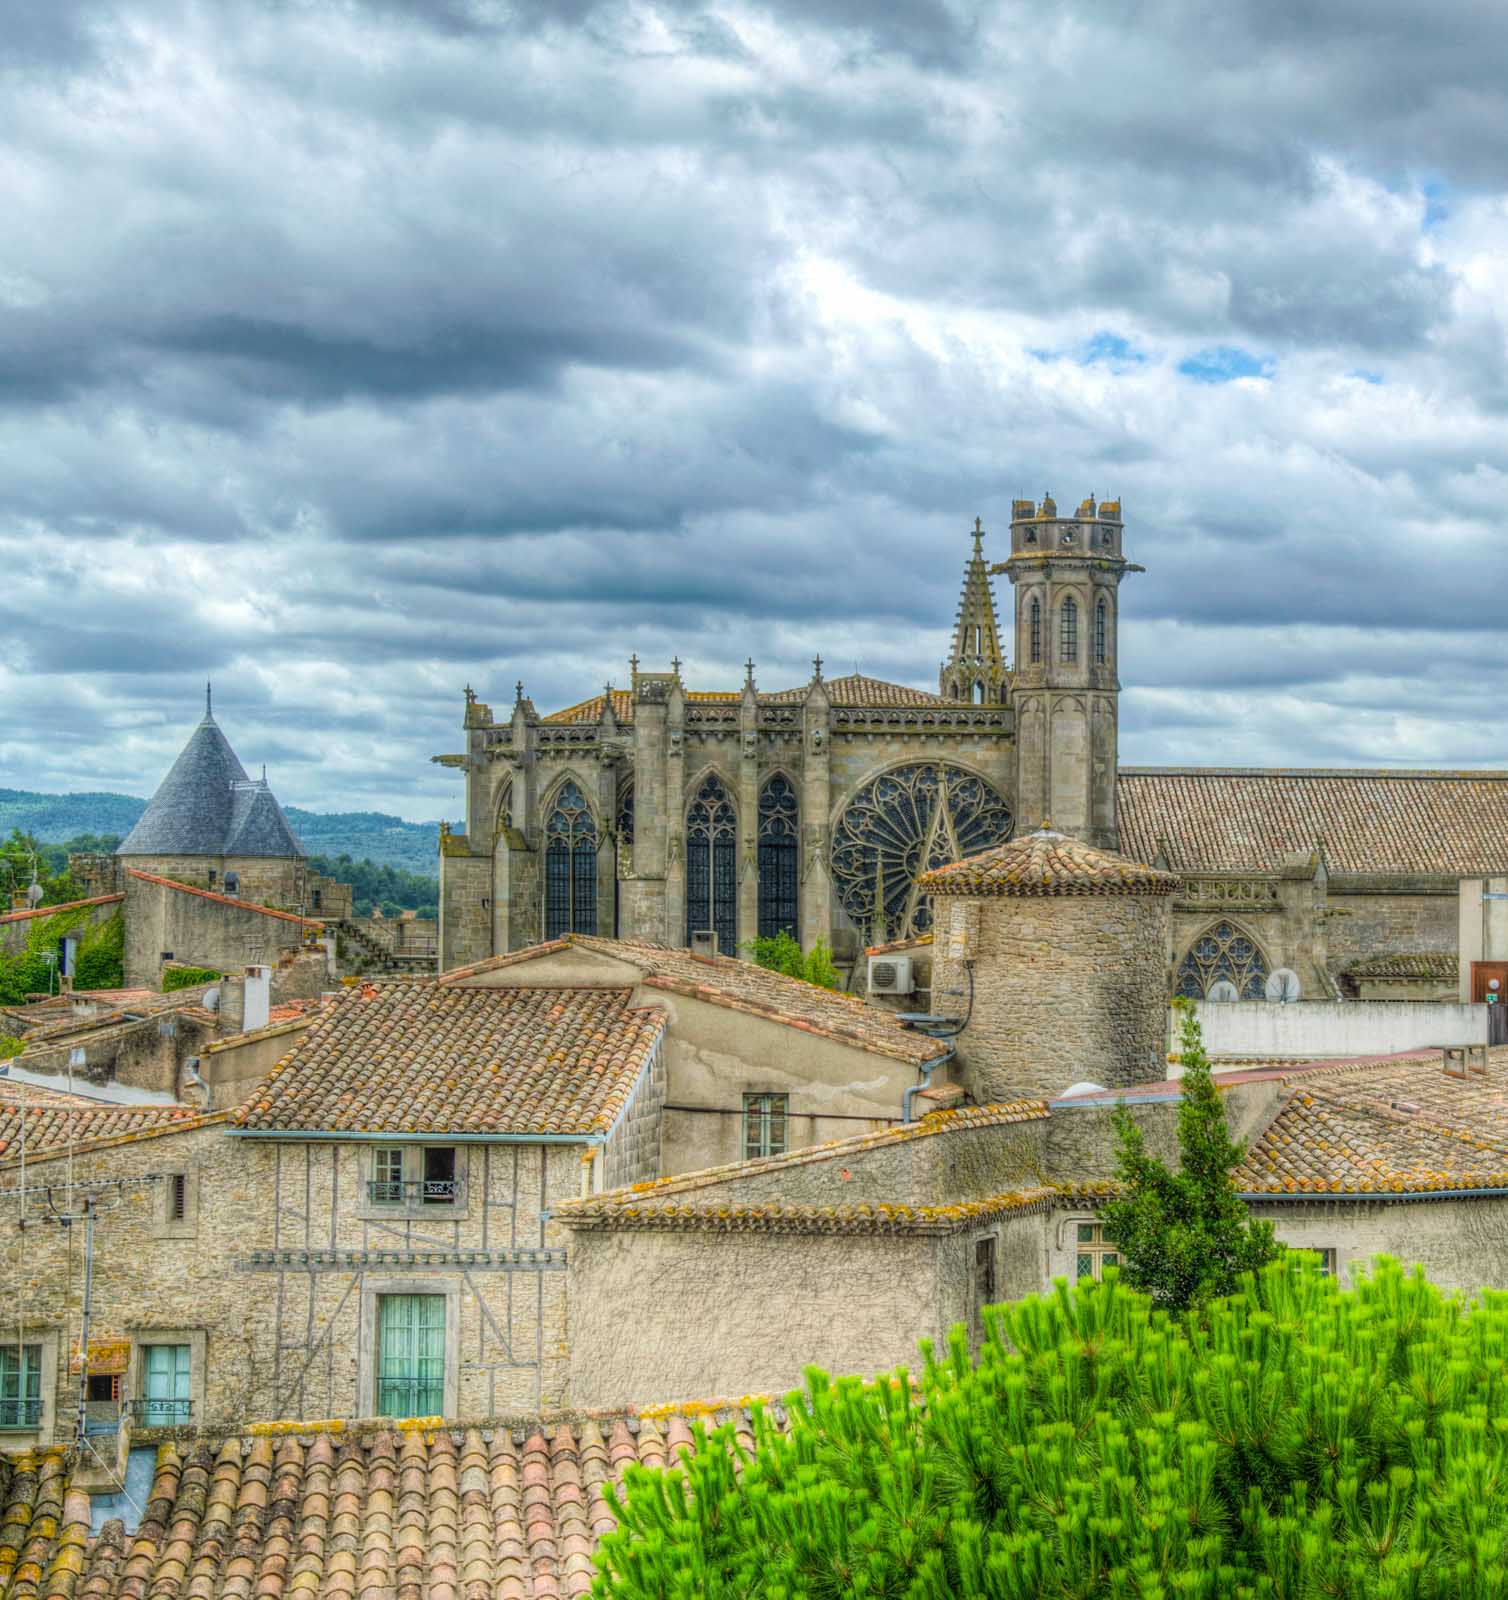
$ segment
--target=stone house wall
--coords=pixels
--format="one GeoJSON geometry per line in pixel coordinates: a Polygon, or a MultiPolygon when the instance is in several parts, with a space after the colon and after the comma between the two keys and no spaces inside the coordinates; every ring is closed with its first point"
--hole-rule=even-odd
{"type": "Polygon", "coordinates": [[[304,858],[176,855],[132,855],[119,858],[127,870],[146,872],[224,894],[226,874],[233,871],[238,877],[237,898],[303,915],[309,879],[307,864],[304,858]]]}
{"type": "MultiPolygon", "coordinates": [[[[14,955],[26,949],[38,926],[59,915],[66,908],[52,906],[38,908],[34,911],[25,909],[0,914],[0,953],[14,955]]],[[[78,913],[79,920],[66,930],[78,936],[107,922],[121,911],[121,901],[113,897],[118,891],[101,890],[99,896],[112,896],[99,904],[82,908],[78,913]]]]}
{"type": "Polygon", "coordinates": [[[592,1187],[610,1189],[649,1181],[661,1176],[664,1114],[668,1075],[666,1042],[662,1036],[652,1052],[650,1060],[613,1127],[597,1162],[592,1187]]]}
{"type": "Polygon", "coordinates": [[[81,1086],[115,1084],[175,1098],[180,1094],[182,1062],[207,1048],[216,1035],[212,1019],[170,1011],[102,1026],[83,1024],[75,1031],[31,1045],[16,1062],[25,1071],[57,1077],[61,1089],[71,1080],[81,1086]]]}
{"type": "Polygon", "coordinates": [[[217,893],[213,898],[128,876],[125,909],[125,979],[128,986],[156,987],[164,955],[170,951],[174,960],[224,971],[242,967],[254,961],[273,966],[286,954],[301,949],[313,924],[236,903],[217,893]]]}

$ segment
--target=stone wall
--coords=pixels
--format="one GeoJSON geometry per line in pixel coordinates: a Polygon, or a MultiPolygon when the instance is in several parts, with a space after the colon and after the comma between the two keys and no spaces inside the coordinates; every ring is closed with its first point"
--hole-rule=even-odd
{"type": "Polygon", "coordinates": [[[181,1078],[182,1062],[206,1049],[215,1036],[212,1020],[172,1011],[104,1025],[83,1024],[76,1030],[32,1044],[15,1063],[27,1072],[56,1077],[58,1087],[118,1084],[175,1099],[183,1086],[181,1078]]]}
{"type": "Polygon", "coordinates": [[[283,916],[270,915],[254,906],[238,903],[223,896],[191,893],[128,875],[125,908],[125,979],[129,986],[156,987],[163,959],[169,954],[179,962],[226,971],[256,962],[274,966],[286,953],[302,949],[309,924],[283,916]]]}
{"type": "Polygon", "coordinates": [[[235,873],[238,879],[237,898],[302,915],[307,913],[305,905],[309,875],[304,858],[161,855],[132,855],[119,858],[127,870],[147,872],[218,893],[226,893],[226,873],[235,873]]]}
{"type": "Polygon", "coordinates": [[[935,897],[934,992],[964,990],[965,998],[949,1003],[970,1019],[957,1036],[955,1077],[982,1103],[1028,1098],[1052,1099],[1075,1082],[1089,1080],[1111,1087],[1162,1080],[1166,1073],[1166,986],[1164,957],[1168,936],[1168,899],[1162,896],[1088,894],[974,899],[954,896],[935,897]],[[970,979],[962,958],[968,952],[974,957],[972,1012],[967,1011],[970,979]],[[969,942],[965,951],[950,935],[955,931],[969,942]]]}
{"type": "MultiPolygon", "coordinates": [[[[58,919],[58,929],[79,935],[108,921],[121,912],[121,901],[113,898],[103,903],[82,908],[76,913],[69,913],[58,907],[42,907],[34,911],[9,912],[0,917],[0,952],[10,955],[23,951],[41,926],[54,918],[58,919]]],[[[55,948],[62,935],[60,930],[55,939],[48,938],[55,948]]]]}
{"type": "MultiPolygon", "coordinates": [[[[383,1215],[366,1203],[371,1146],[271,1141],[228,1136],[219,1122],[192,1131],[132,1141],[74,1157],[75,1179],[123,1179],[120,1204],[102,1214],[96,1228],[93,1343],[130,1348],[127,1393],[140,1392],[137,1348],[148,1331],[194,1347],[193,1421],[229,1430],[257,1420],[367,1416],[375,1410],[374,1358],[376,1297],[385,1293],[433,1293],[447,1296],[447,1415],[479,1416],[546,1409],[564,1399],[567,1361],[563,1232],[544,1215],[558,1200],[580,1192],[582,1146],[525,1144],[460,1146],[466,1200],[453,1214],[383,1215]],[[189,1216],[178,1224],[166,1220],[166,1175],[186,1172],[189,1216]]],[[[76,1325],[81,1279],[81,1230],[0,1227],[0,1293],[6,1305],[25,1307],[26,1335],[47,1349],[49,1408],[43,1431],[70,1401],[66,1342],[76,1325]]],[[[28,1161],[28,1186],[62,1181],[64,1162],[28,1161]]],[[[16,1188],[13,1164],[2,1187],[16,1188]]],[[[17,1201],[3,1202],[12,1221],[17,1201]]]]}
{"type": "Polygon", "coordinates": [[[610,1133],[597,1165],[597,1187],[610,1189],[652,1180],[661,1175],[664,1110],[667,1088],[667,1052],[663,1036],[653,1050],[647,1067],[640,1077],[610,1133]]]}

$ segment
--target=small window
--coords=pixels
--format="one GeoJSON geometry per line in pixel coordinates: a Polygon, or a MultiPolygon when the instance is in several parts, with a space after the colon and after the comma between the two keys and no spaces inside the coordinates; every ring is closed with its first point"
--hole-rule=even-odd
{"type": "Polygon", "coordinates": [[[744,1159],[752,1159],[783,1154],[787,1148],[787,1134],[788,1096],[783,1094],[751,1094],[743,1096],[745,1129],[744,1159]]]}
{"type": "Polygon", "coordinates": [[[1338,1251],[1337,1247],[1317,1247],[1315,1253],[1319,1256],[1321,1269],[1324,1274],[1331,1277],[1337,1276],[1339,1268],[1338,1251]]]}
{"type": "Polygon", "coordinates": [[[30,1430],[40,1426],[42,1414],[41,1375],[42,1346],[35,1344],[12,1344],[0,1347],[0,1430],[30,1430]]]}
{"type": "Polygon", "coordinates": [[[369,1197],[373,1204],[390,1205],[402,1205],[404,1198],[404,1151],[401,1146],[377,1147],[374,1153],[372,1177],[369,1184],[369,1197]]]}
{"type": "Polygon", "coordinates": [[[217,880],[217,874],[215,869],[209,869],[208,874],[208,884],[212,889],[215,885],[217,880]]]}
{"type": "Polygon", "coordinates": [[[118,1403],[121,1397],[121,1380],[119,1374],[90,1374],[87,1379],[87,1401],[91,1403],[118,1403]]]}
{"type": "Polygon", "coordinates": [[[1101,1281],[1105,1267],[1119,1266],[1119,1257],[1115,1245],[1104,1238],[1102,1227],[1097,1223],[1078,1223],[1076,1231],[1076,1281],[1101,1281]]]}
{"type": "Polygon", "coordinates": [[[452,1147],[428,1147],[423,1150],[423,1179],[422,1200],[425,1205],[454,1205],[459,1197],[456,1168],[456,1150],[452,1147]]]}
{"type": "Polygon", "coordinates": [[[1103,665],[1107,662],[1108,654],[1107,606],[1105,600],[1101,597],[1096,606],[1094,646],[1096,664],[1103,665]]]}
{"type": "Polygon", "coordinates": [[[1032,663],[1040,663],[1042,658],[1042,617],[1040,600],[1034,596],[1030,603],[1029,614],[1029,656],[1032,663]]]}
{"type": "Polygon", "coordinates": [[[322,908],[322,891],[316,889],[312,893],[312,906],[313,910],[318,911],[322,908]]]}
{"type": "Polygon", "coordinates": [[[168,1220],[177,1222],[186,1220],[188,1198],[186,1173],[172,1173],[168,1180],[168,1193],[167,1198],[168,1220]]]}
{"type": "Polygon", "coordinates": [[[166,1426],[189,1422],[192,1409],[190,1390],[191,1348],[188,1344],[152,1344],[143,1347],[141,1412],[143,1424],[147,1426],[166,1426]]]}
{"type": "Polygon", "coordinates": [[[985,1306],[995,1303],[997,1298],[997,1261],[998,1239],[993,1235],[976,1241],[974,1256],[974,1306],[976,1326],[982,1330],[983,1325],[982,1312],[985,1306]]]}

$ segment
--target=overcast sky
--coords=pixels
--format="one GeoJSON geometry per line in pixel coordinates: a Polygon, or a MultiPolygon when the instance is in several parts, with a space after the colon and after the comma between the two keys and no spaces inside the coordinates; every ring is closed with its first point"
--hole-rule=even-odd
{"type": "Polygon", "coordinates": [[[1508,365],[1508,8],[1499,0],[1107,0],[986,5],[950,0],[609,3],[517,0],[6,0],[0,107],[0,786],[150,793],[191,728],[213,676],[218,717],[248,768],[262,761],[285,803],[456,817],[460,786],[428,756],[457,748],[465,684],[505,715],[518,677],[544,711],[680,653],[692,687],[736,687],[748,652],[768,690],[806,681],[811,659],[934,688],[977,514],[1000,557],[1013,495],[1122,496],[1128,555],[1149,569],[1123,586],[1121,756],[1126,763],[1508,766],[1508,365]]]}

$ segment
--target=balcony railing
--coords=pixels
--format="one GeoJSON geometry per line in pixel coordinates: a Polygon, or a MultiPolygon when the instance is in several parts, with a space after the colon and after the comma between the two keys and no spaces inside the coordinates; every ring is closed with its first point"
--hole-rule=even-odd
{"type": "Polygon", "coordinates": [[[42,1402],[41,1398],[9,1399],[0,1399],[0,1429],[31,1429],[39,1426],[42,1418],[42,1402]]]}
{"type": "Polygon", "coordinates": [[[165,1426],[187,1423],[191,1419],[192,1402],[187,1399],[140,1397],[131,1403],[132,1418],[144,1427],[165,1426]]]}
{"type": "Polygon", "coordinates": [[[396,1207],[418,1205],[454,1206],[464,1199],[464,1185],[460,1179],[402,1180],[371,1179],[367,1184],[368,1200],[375,1205],[391,1205],[396,1207]]]}

